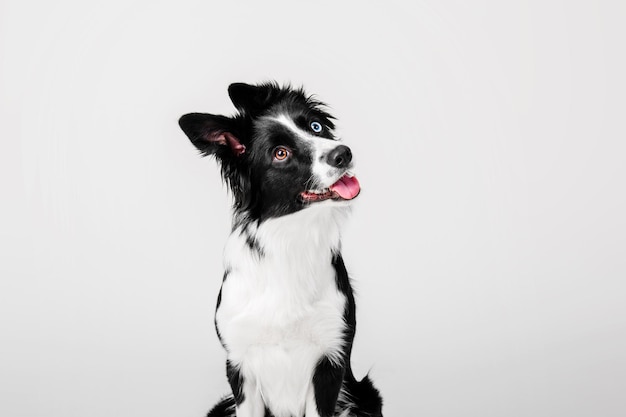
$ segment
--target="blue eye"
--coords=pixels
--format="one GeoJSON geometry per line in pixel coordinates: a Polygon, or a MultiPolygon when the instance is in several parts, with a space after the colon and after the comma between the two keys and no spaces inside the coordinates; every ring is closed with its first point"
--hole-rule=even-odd
{"type": "Polygon", "coordinates": [[[315,121],[313,122],[311,122],[310,126],[313,131],[313,132],[318,133],[322,132],[323,128],[323,127],[320,122],[315,121]]]}

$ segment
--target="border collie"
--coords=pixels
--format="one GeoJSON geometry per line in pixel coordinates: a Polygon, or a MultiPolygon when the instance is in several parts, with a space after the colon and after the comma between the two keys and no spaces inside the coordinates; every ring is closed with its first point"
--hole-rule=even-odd
{"type": "Polygon", "coordinates": [[[222,399],[209,413],[209,417],[235,416],[240,417],[360,417],[381,416],[382,400],[369,378],[357,381],[351,369],[350,359],[356,323],[353,291],[341,254],[341,229],[349,210],[350,203],[360,192],[360,185],[352,172],[352,152],[335,138],[333,119],[324,105],[301,90],[272,83],[257,85],[236,83],[229,86],[228,93],[238,112],[233,116],[193,113],[182,116],[178,124],[203,155],[214,155],[221,165],[221,173],[233,196],[233,226],[224,251],[224,274],[215,314],[215,324],[220,341],[227,353],[226,372],[233,394],[222,399]]]}

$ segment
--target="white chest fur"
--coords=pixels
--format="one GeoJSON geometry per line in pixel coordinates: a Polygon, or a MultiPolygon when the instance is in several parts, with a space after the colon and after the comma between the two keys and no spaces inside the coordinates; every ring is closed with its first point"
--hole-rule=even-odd
{"type": "Polygon", "coordinates": [[[263,222],[259,227],[238,228],[231,235],[225,248],[224,261],[228,275],[222,287],[221,303],[216,314],[216,321],[222,340],[228,351],[229,360],[239,367],[245,379],[253,383],[266,404],[270,405],[275,415],[302,415],[315,366],[324,354],[335,362],[340,362],[345,324],[343,318],[347,298],[337,289],[332,261],[333,252],[339,251],[340,237],[340,224],[344,221],[346,208],[320,204],[320,206],[303,210],[294,214],[263,222]],[[250,248],[249,240],[254,240],[259,250],[250,248]]]}

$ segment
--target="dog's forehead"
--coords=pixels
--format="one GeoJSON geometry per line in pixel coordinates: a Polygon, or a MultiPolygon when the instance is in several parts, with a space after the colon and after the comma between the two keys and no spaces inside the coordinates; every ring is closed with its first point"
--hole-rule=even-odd
{"type": "Polygon", "coordinates": [[[299,125],[305,122],[309,122],[315,120],[323,123],[329,129],[334,129],[333,116],[327,112],[325,104],[317,100],[312,96],[308,96],[302,91],[291,91],[290,94],[275,102],[268,108],[265,114],[272,116],[284,115],[286,117],[291,119],[299,125]]]}
{"type": "Polygon", "coordinates": [[[319,139],[335,139],[333,130],[335,126],[332,121],[333,117],[323,110],[313,105],[303,106],[288,105],[282,105],[274,106],[262,116],[255,121],[256,129],[270,128],[274,126],[279,126],[287,129],[290,133],[294,134],[303,139],[308,139],[312,140],[319,139]],[[314,121],[322,124],[324,128],[323,133],[314,134],[311,130],[310,125],[314,121]]]}
{"type": "Polygon", "coordinates": [[[337,145],[334,133],[334,117],[327,112],[325,104],[307,95],[301,90],[289,90],[286,94],[268,103],[266,109],[252,118],[255,149],[262,149],[273,146],[283,145],[300,147],[300,151],[307,150],[319,153],[337,145]],[[322,125],[322,130],[315,126],[314,122],[322,125]]]}
{"type": "Polygon", "coordinates": [[[259,126],[270,127],[279,126],[287,131],[294,136],[303,141],[308,142],[318,142],[331,140],[333,142],[335,141],[331,131],[328,131],[325,136],[319,136],[314,134],[304,126],[302,116],[294,117],[293,113],[276,113],[263,117],[261,120],[259,126]]]}

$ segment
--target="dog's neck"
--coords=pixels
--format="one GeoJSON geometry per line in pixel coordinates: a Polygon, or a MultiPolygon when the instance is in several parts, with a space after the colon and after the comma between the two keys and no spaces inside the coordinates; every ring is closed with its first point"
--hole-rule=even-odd
{"type": "Polygon", "coordinates": [[[266,220],[260,223],[252,222],[242,228],[266,251],[268,255],[287,255],[296,251],[309,251],[314,250],[318,251],[339,252],[341,240],[341,231],[350,209],[344,206],[321,205],[310,207],[291,214],[266,220]]]}
{"type": "Polygon", "coordinates": [[[242,223],[235,227],[227,242],[224,253],[224,266],[226,271],[236,277],[239,282],[246,282],[249,288],[271,288],[276,299],[279,299],[286,317],[317,299],[326,289],[334,287],[333,257],[340,253],[341,229],[349,211],[348,206],[328,205],[324,206],[320,204],[289,215],[269,219],[259,223],[254,222],[242,223]]]}

